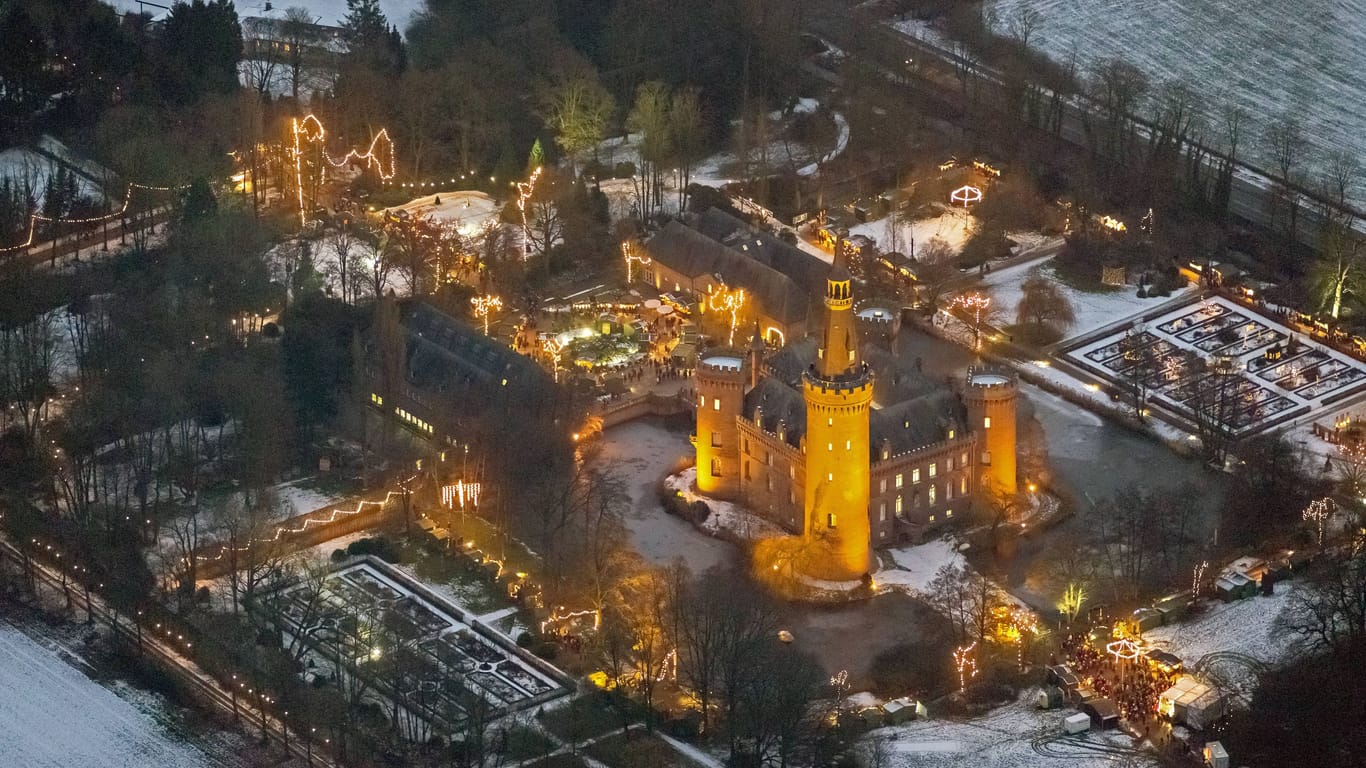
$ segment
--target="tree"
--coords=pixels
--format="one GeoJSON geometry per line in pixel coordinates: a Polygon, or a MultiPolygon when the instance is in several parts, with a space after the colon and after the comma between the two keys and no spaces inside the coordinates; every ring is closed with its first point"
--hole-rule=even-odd
{"type": "Polygon", "coordinates": [[[951,564],[941,566],[928,586],[929,603],[949,619],[957,641],[961,644],[984,640],[991,612],[998,602],[990,582],[983,576],[965,564],[951,564]]]}
{"type": "Polygon", "coordinates": [[[630,131],[640,134],[639,145],[639,157],[640,161],[638,197],[643,201],[643,212],[651,211],[660,204],[661,179],[660,166],[668,162],[672,154],[671,117],[671,99],[668,87],[663,82],[653,81],[641,85],[637,88],[633,105],[627,119],[627,126],[630,131]]]}
{"type": "Polygon", "coordinates": [[[1269,212],[1273,229],[1279,229],[1284,236],[1281,252],[1282,265],[1287,267],[1297,240],[1301,166],[1307,146],[1300,120],[1292,113],[1288,112],[1282,115],[1267,127],[1263,139],[1265,152],[1277,174],[1274,180],[1274,194],[1268,198],[1271,208],[1269,212]]]}
{"type": "Polygon", "coordinates": [[[1292,593],[1289,604],[1278,620],[1282,628],[1298,635],[1310,650],[1343,650],[1353,647],[1362,647],[1366,640],[1366,547],[1358,546],[1352,550],[1328,556],[1315,565],[1308,580],[1292,593]]]}
{"type": "Polygon", "coordinates": [[[1017,321],[1021,323],[1032,323],[1041,329],[1047,326],[1052,326],[1059,330],[1064,330],[1075,322],[1075,314],[1069,299],[1054,282],[1041,275],[1035,274],[1026,279],[1022,286],[1022,295],[1016,309],[1017,321]]]}
{"type": "Polygon", "coordinates": [[[556,142],[568,155],[572,169],[578,154],[597,147],[604,136],[609,122],[615,110],[615,103],[611,95],[598,81],[595,74],[590,71],[570,75],[556,83],[544,97],[547,127],[556,133],[556,142]]]}
{"type": "Polygon", "coordinates": [[[677,164],[679,179],[679,211],[685,210],[687,205],[687,191],[691,183],[692,168],[701,158],[704,151],[704,130],[699,92],[694,86],[674,90],[669,110],[670,133],[673,158],[677,164]]]}
{"type": "MultiPolygon", "coordinates": [[[[245,80],[261,101],[268,101],[274,93],[285,72],[281,53],[275,45],[261,44],[253,47],[250,55],[242,60],[241,68],[245,80]]],[[[258,40],[265,40],[273,37],[274,20],[266,17],[249,17],[241,23],[248,37],[258,40]]]]}
{"type": "Polygon", "coordinates": [[[307,81],[308,49],[315,43],[313,30],[314,18],[306,8],[293,6],[286,9],[284,17],[279,27],[281,41],[285,46],[285,53],[283,59],[290,86],[291,98],[298,104],[300,97],[300,87],[307,81]]]}
{"type": "Polygon", "coordinates": [[[1351,210],[1349,196],[1360,174],[1360,167],[1352,156],[1343,151],[1331,156],[1329,172],[1321,185],[1319,203],[1316,207],[1320,216],[1319,241],[1319,257],[1311,268],[1310,278],[1318,295],[1320,309],[1326,308],[1335,320],[1340,318],[1344,298],[1358,295],[1363,283],[1363,272],[1366,268],[1366,240],[1354,229],[1355,217],[1351,210]]]}
{"type": "Polygon", "coordinates": [[[229,94],[239,85],[238,65],[242,55],[242,32],[232,0],[193,0],[173,4],[161,33],[157,37],[164,63],[158,80],[169,99],[181,105],[190,104],[209,94],[229,94]]]}

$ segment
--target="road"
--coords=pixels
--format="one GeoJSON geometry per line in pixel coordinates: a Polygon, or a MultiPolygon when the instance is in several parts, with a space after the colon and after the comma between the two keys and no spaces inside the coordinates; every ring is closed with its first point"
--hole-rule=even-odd
{"type": "MultiPolygon", "coordinates": [[[[295,757],[324,768],[337,768],[337,764],[319,749],[311,749],[291,732],[287,740],[283,724],[277,717],[252,706],[249,694],[232,695],[214,678],[206,673],[192,660],[186,657],[165,637],[170,632],[143,625],[140,633],[129,617],[123,616],[113,609],[95,591],[83,592],[77,580],[67,577],[57,568],[36,558],[30,558],[35,579],[56,591],[72,596],[73,609],[86,608],[92,617],[133,643],[140,643],[144,655],[181,683],[202,703],[217,709],[224,714],[242,718],[244,730],[259,730],[264,722],[266,733],[295,757]]],[[[23,554],[7,540],[0,539],[0,556],[22,563],[23,554]]]]}

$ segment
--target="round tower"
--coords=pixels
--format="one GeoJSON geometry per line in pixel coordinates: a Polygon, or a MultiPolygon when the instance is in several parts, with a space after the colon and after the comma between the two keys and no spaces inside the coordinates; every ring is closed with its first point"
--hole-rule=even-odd
{"type": "Polygon", "coordinates": [[[732,499],[739,496],[740,462],[739,438],[736,423],[742,412],[748,365],[741,351],[719,350],[705,354],[697,365],[695,379],[698,399],[694,441],[696,454],[697,484],[699,492],[719,499],[732,499]]]}
{"type": "Polygon", "coordinates": [[[838,260],[827,281],[826,297],[827,320],[817,360],[802,377],[806,408],[805,455],[806,464],[804,537],[814,545],[812,556],[803,559],[802,572],[824,580],[843,581],[859,579],[870,572],[871,556],[869,510],[870,482],[870,434],[869,417],[874,387],[870,369],[859,359],[857,330],[852,310],[851,280],[848,273],[838,260]]]}
{"type": "Polygon", "coordinates": [[[963,397],[971,427],[978,437],[978,467],[979,487],[1011,496],[1017,492],[1017,440],[1016,405],[1018,386],[1016,376],[1008,370],[992,368],[969,368],[963,397]]]}

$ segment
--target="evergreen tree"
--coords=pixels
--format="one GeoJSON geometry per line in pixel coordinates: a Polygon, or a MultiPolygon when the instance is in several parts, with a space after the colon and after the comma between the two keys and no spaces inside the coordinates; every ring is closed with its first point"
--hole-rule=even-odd
{"type": "Polygon", "coordinates": [[[208,183],[203,177],[195,179],[189,186],[182,198],[181,216],[183,221],[192,221],[202,219],[213,215],[217,209],[216,199],[208,183]]]}
{"type": "Polygon", "coordinates": [[[176,3],[167,18],[163,32],[158,36],[161,58],[158,75],[165,96],[174,103],[185,104],[194,102],[207,93],[229,94],[239,87],[238,65],[242,55],[242,31],[232,0],[194,0],[189,3],[176,3]]]}
{"type": "Polygon", "coordinates": [[[380,48],[388,34],[389,28],[388,22],[377,0],[347,0],[348,11],[341,25],[350,52],[355,53],[380,48]]]}

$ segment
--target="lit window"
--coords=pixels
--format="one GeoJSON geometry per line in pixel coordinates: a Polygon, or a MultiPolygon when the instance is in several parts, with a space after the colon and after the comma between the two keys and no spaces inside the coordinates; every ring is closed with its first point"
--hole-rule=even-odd
{"type": "Polygon", "coordinates": [[[895,497],[895,513],[898,517],[902,515],[903,511],[903,498],[900,494],[895,497]]]}
{"type": "Polygon", "coordinates": [[[918,484],[921,480],[919,467],[912,470],[912,483],[918,484]]]}
{"type": "Polygon", "coordinates": [[[881,478],[879,485],[879,493],[885,493],[887,489],[887,482],[886,478],[881,478]]]}
{"type": "Polygon", "coordinates": [[[931,506],[936,503],[936,492],[937,490],[935,485],[931,484],[928,490],[928,502],[931,506]]]}
{"type": "Polygon", "coordinates": [[[948,432],[948,438],[950,439],[954,439],[955,437],[955,430],[951,428],[948,432]]]}
{"type": "Polygon", "coordinates": [[[960,455],[960,465],[966,467],[968,464],[968,451],[963,451],[960,455]]]}
{"type": "Polygon", "coordinates": [[[705,408],[706,399],[704,394],[699,396],[699,407],[705,408]]]}
{"type": "Polygon", "coordinates": [[[947,509],[945,515],[947,517],[952,517],[953,513],[953,509],[947,509]]]}
{"type": "Polygon", "coordinates": [[[827,482],[833,482],[833,473],[827,473],[827,482]]]}
{"type": "Polygon", "coordinates": [[[886,502],[881,502],[879,505],[879,521],[885,522],[887,518],[887,507],[886,502]]]}
{"type": "Polygon", "coordinates": [[[372,403],[378,406],[382,406],[384,401],[382,396],[381,396],[376,393],[372,393],[371,398],[372,403]]]}
{"type": "MultiPolygon", "coordinates": [[[[895,487],[899,488],[903,487],[903,473],[899,473],[895,475],[895,487]]],[[[913,474],[913,478],[918,478],[918,470],[913,474]]]]}
{"type": "Polygon", "coordinates": [[[713,398],[713,409],[719,412],[720,408],[720,402],[719,398],[713,398]]]}
{"type": "Polygon", "coordinates": [[[928,471],[928,475],[931,479],[937,476],[937,463],[932,462],[929,466],[928,471]]]}
{"type": "Polygon", "coordinates": [[[836,515],[833,513],[828,513],[827,520],[827,526],[832,529],[836,528],[836,515]]]}
{"type": "Polygon", "coordinates": [[[827,420],[827,425],[829,426],[833,426],[833,419],[834,418],[830,417],[827,420]]]}
{"type": "Polygon", "coordinates": [[[991,417],[987,416],[984,419],[984,428],[991,428],[991,417]]]}
{"type": "Polygon", "coordinates": [[[850,362],[854,361],[855,357],[855,350],[851,348],[848,353],[848,358],[850,362]]]}
{"type": "Polygon", "coordinates": [[[946,501],[954,499],[954,490],[951,482],[946,484],[946,494],[945,492],[946,501]]]}
{"type": "Polygon", "coordinates": [[[885,538],[886,536],[886,531],[880,531],[879,534],[879,538],[885,538]]]}
{"type": "Polygon", "coordinates": [[[851,450],[851,440],[846,439],[846,443],[845,450],[847,451],[851,450]]]}
{"type": "Polygon", "coordinates": [[[946,460],[946,471],[952,471],[955,465],[954,462],[954,458],[950,456],[946,460]]]}
{"type": "Polygon", "coordinates": [[[766,475],[766,490],[771,492],[773,489],[773,479],[772,475],[766,475]]]}
{"type": "Polygon", "coordinates": [[[968,493],[968,480],[966,476],[965,476],[960,479],[960,495],[968,493]]]}
{"type": "Polygon", "coordinates": [[[935,515],[930,515],[929,517],[929,521],[930,523],[934,523],[936,519],[935,515]]]}
{"type": "Polygon", "coordinates": [[[831,442],[827,444],[827,450],[829,451],[833,451],[833,442],[831,442]]]}

